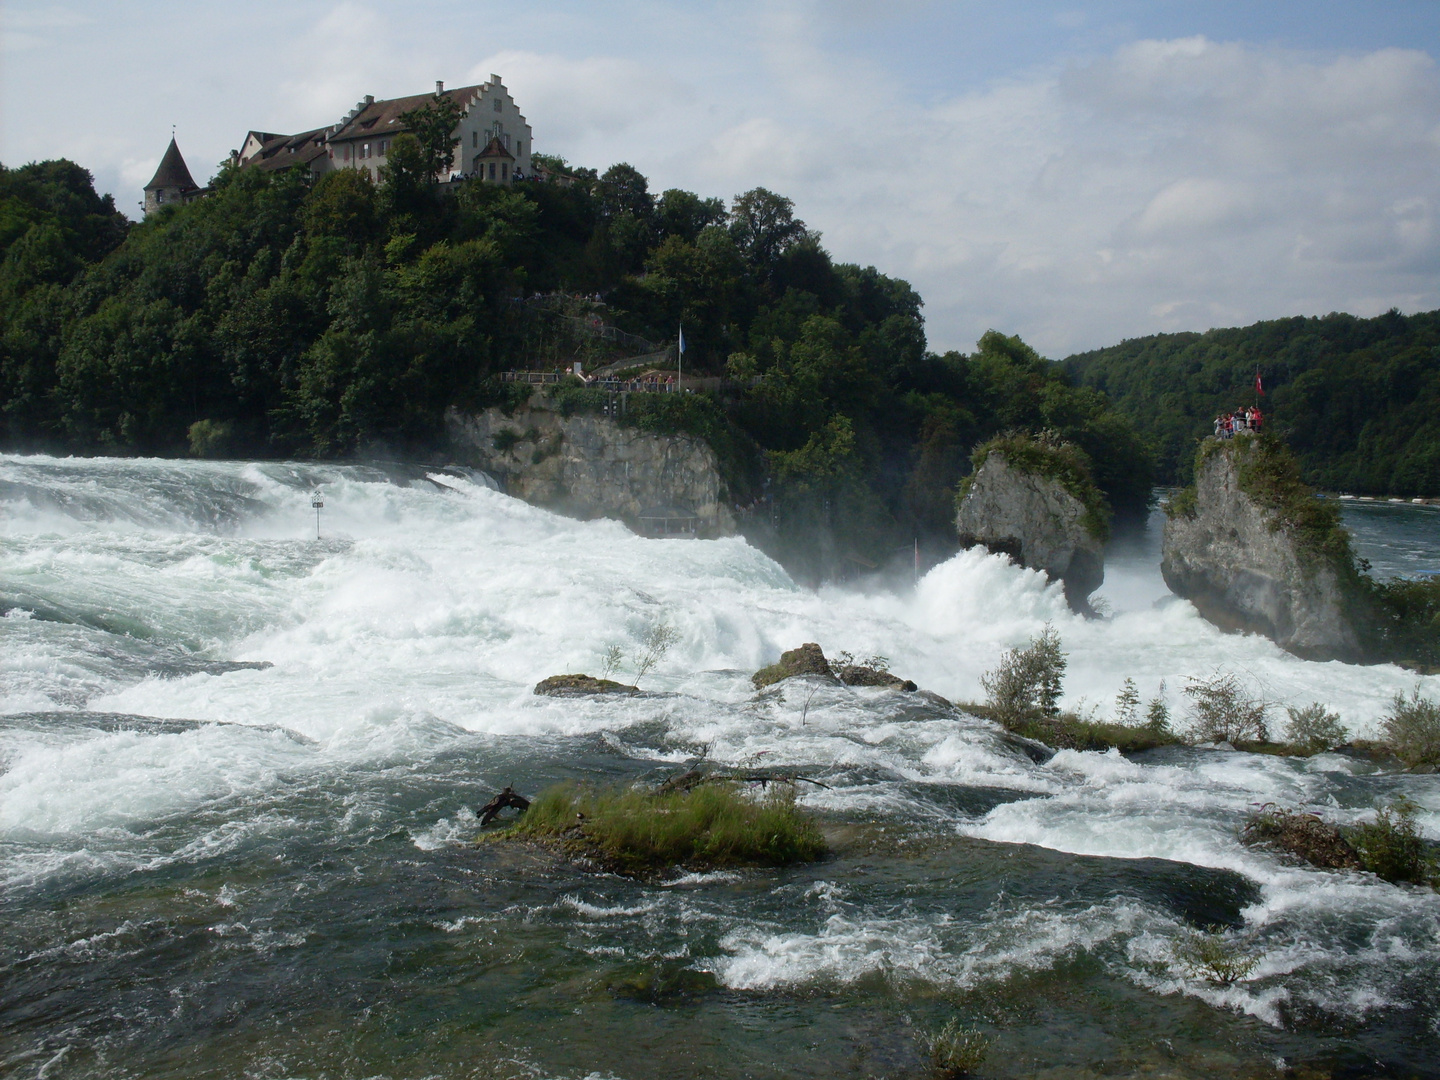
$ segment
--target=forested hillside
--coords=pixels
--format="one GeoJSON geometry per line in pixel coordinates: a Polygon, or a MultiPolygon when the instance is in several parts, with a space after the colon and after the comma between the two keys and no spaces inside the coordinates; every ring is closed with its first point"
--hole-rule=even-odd
{"type": "Polygon", "coordinates": [[[597,174],[565,165],[577,183],[429,184],[421,167],[406,169],[401,137],[384,181],[344,169],[312,181],[304,171],[221,170],[207,197],[131,225],[95,194],[85,170],[61,161],[0,171],[0,411],[6,448],[130,454],[323,457],[443,455],[443,411],[506,400],[498,371],[555,365],[566,344],[549,330],[577,315],[662,344],[685,324],[687,374],[729,376],[715,394],[689,394],[649,420],[729,440],[734,501],[769,492],[784,518],[798,525],[842,521],[855,533],[854,549],[878,553],[915,535],[951,536],[955,488],[975,444],[1008,427],[1054,428],[1091,455],[1099,484],[1118,510],[1141,508],[1149,496],[1149,461],[1142,441],[1099,393],[1068,386],[1062,372],[1016,338],[989,332],[973,355],[927,351],[921,299],[909,285],[872,268],[834,262],[785,198],[758,187],[726,203],[675,189],[653,196],[643,175],[623,164],[597,174]]]}
{"type": "Polygon", "coordinates": [[[1261,322],[1249,327],[1147,337],[1067,358],[1063,367],[1082,385],[1103,391],[1151,442],[1156,451],[1158,480],[1163,483],[1189,483],[1196,439],[1210,433],[1215,415],[1255,401],[1253,386],[1258,369],[1267,394],[1259,400],[1274,429],[1284,435],[1299,457],[1306,481],[1331,490],[1393,496],[1440,496],[1440,311],[1406,316],[1393,312],[1365,320],[1342,314],[1261,322]]]}

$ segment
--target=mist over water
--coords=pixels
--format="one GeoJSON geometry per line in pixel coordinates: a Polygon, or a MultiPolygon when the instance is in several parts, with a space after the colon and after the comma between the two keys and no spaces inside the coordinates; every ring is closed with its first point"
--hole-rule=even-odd
{"type": "MultiPolygon", "coordinates": [[[[6,898],[0,1058],[15,1075],[376,1075],[671,1076],[684,1067],[728,1075],[923,1075],[923,1035],[960,1014],[995,1036],[987,1073],[1085,1075],[1100,1062],[1175,1075],[1251,1075],[1283,1058],[1337,1071],[1377,1061],[1408,1075],[1440,1075],[1440,898],[1431,892],[1297,866],[1238,843],[1238,827],[1258,803],[1311,807],[1346,823],[1396,792],[1416,799],[1427,837],[1440,838],[1440,784],[1332,753],[1304,760],[1177,747],[1134,757],[1064,751],[1038,764],[992,726],[948,704],[981,698],[980,675],[1050,621],[1069,655],[1065,706],[1107,717],[1125,677],[1183,714],[1185,677],[1234,670],[1276,703],[1325,702],[1360,737],[1418,677],[1395,667],[1301,662],[1262,638],[1221,634],[1165,589],[1158,572],[1158,525],[1117,541],[1107,561],[1107,620],[1079,620],[1041,576],[976,552],[961,553],[903,588],[804,590],[744,540],[647,540],[612,522],[573,522],[503,496],[477,474],[322,465],[7,457],[0,459],[0,877],[6,898]],[[830,786],[801,793],[835,831],[835,857],[803,870],[704,875],[656,886],[586,873],[538,854],[472,846],[475,807],[508,782],[529,794],[560,778],[628,779],[661,774],[702,752],[724,763],[800,769],[830,786]],[[889,662],[932,695],[789,684],[755,695],[748,674],[804,640],[889,662]],[[610,644],[629,652],[659,622],[681,636],[636,698],[602,701],[536,698],[531,687],[548,674],[598,670],[610,644]],[[1225,926],[1261,959],[1250,978],[1219,988],[1177,970],[1169,958],[1186,926],[1225,926]],[[318,541],[310,492],[325,492],[318,541]]],[[[1348,511],[1362,553],[1386,573],[1440,564],[1428,509],[1395,508],[1393,522],[1348,511]]]]}

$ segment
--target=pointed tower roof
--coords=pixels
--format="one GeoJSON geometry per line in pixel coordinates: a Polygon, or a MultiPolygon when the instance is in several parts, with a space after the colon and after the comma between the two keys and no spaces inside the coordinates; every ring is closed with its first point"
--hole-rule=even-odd
{"type": "Polygon", "coordinates": [[[148,192],[154,190],[176,188],[187,191],[198,190],[198,186],[194,181],[173,136],[171,141],[153,178],[143,189],[148,192]]]}

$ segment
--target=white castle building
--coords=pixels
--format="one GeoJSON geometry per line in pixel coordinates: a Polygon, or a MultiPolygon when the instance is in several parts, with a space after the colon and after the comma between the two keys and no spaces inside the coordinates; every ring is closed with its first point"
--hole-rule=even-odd
{"type": "MultiPolygon", "coordinates": [[[[498,74],[482,84],[447,91],[438,81],[434,93],[381,101],[368,94],[337,124],[292,135],[249,131],[240,150],[232,152],[232,161],[241,168],[282,169],[303,166],[316,175],[342,168],[363,169],[378,181],[396,137],[407,130],[401,116],[443,97],[458,105],[462,114],[451,137],[457,140],[452,174],[506,185],[531,175],[532,132],[498,74]]],[[[193,183],[173,139],[159,170],[146,189],[146,214],[163,205],[192,198],[202,193],[193,183]],[[190,186],[182,195],[174,189],[181,172],[190,186]]]]}

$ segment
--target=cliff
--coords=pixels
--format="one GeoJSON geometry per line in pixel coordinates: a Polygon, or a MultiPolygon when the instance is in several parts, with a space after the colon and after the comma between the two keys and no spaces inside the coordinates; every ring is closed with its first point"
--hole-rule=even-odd
{"type": "Polygon", "coordinates": [[[660,435],[627,427],[607,417],[590,414],[563,415],[543,394],[537,393],[509,415],[495,407],[471,415],[451,409],[445,418],[453,452],[459,460],[489,472],[507,493],[531,503],[583,518],[614,517],[645,533],[681,532],[709,536],[734,534],[735,520],[726,501],[726,491],[715,452],[702,440],[684,435],[660,435]]]}
{"type": "Polygon", "coordinates": [[[1171,499],[1164,530],[1162,572],[1171,591],[1192,601],[1204,617],[1222,629],[1262,633],[1290,652],[1307,659],[1359,661],[1363,657],[1358,579],[1337,508],[1316,498],[1300,481],[1294,460],[1282,443],[1270,436],[1240,436],[1226,441],[1207,439],[1196,458],[1194,486],[1171,499]]]}
{"type": "Polygon", "coordinates": [[[1063,584],[1067,601],[1075,612],[1093,614],[1087,598],[1104,580],[1103,545],[1108,533],[1108,509],[1090,477],[1083,455],[1073,446],[1042,437],[1004,436],[979,447],[974,457],[975,471],[962,488],[955,524],[962,546],[982,545],[993,552],[1005,554],[1027,568],[1040,570],[1063,584]]]}

